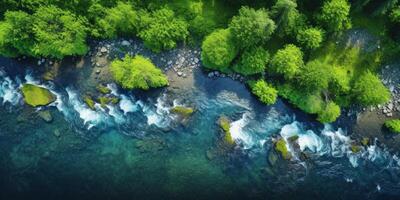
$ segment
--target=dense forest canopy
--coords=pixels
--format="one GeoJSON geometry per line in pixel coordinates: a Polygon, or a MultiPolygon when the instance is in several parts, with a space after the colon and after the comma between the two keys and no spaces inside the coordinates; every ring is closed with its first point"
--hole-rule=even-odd
{"type": "MultiPolygon", "coordinates": [[[[67,56],[85,55],[88,50],[87,41],[91,39],[112,39],[118,37],[137,37],[143,40],[146,47],[156,52],[172,49],[179,44],[202,46],[202,62],[207,70],[217,70],[227,73],[237,73],[247,76],[251,90],[263,103],[270,104],[275,102],[277,94],[308,113],[317,115],[317,119],[323,122],[333,122],[340,114],[340,107],[346,107],[352,104],[367,106],[385,103],[390,99],[390,94],[376,75],[383,59],[389,59],[399,51],[400,2],[396,0],[263,0],[171,0],[75,0],[71,1],[57,0],[2,0],[0,4],[0,54],[11,57],[26,55],[32,57],[47,57],[61,59],[67,56]],[[351,28],[363,28],[380,37],[382,45],[373,51],[365,52],[358,47],[345,47],[339,44],[340,38],[351,28]]],[[[147,88],[152,85],[159,86],[167,84],[166,79],[144,58],[138,57],[134,59],[128,57],[123,61],[116,61],[112,66],[117,80],[126,88],[147,88]],[[133,83],[129,75],[123,74],[119,69],[133,62],[147,62],[145,71],[156,71],[153,79],[149,76],[150,84],[133,83]]]]}

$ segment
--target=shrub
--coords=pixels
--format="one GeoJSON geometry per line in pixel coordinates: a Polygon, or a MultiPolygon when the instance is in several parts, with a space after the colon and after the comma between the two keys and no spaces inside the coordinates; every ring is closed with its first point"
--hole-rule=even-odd
{"type": "Polygon", "coordinates": [[[385,121],[384,126],[390,131],[394,133],[400,134],[400,120],[398,119],[391,119],[393,120],[389,120],[385,121]]]}
{"type": "Polygon", "coordinates": [[[302,90],[309,92],[324,90],[328,88],[331,77],[331,71],[329,67],[325,64],[317,60],[313,60],[315,61],[310,61],[306,66],[302,67],[299,73],[298,79],[298,83],[302,90]]]}
{"type": "Polygon", "coordinates": [[[376,105],[388,102],[390,99],[390,93],[387,88],[383,85],[379,78],[370,72],[368,71],[362,75],[356,80],[352,90],[355,98],[358,102],[364,106],[376,105]]]}
{"type": "Polygon", "coordinates": [[[147,47],[156,52],[160,52],[162,50],[167,50],[176,47],[178,41],[182,41],[186,39],[189,33],[188,30],[188,25],[186,21],[176,16],[173,11],[167,8],[162,8],[144,16],[141,18],[141,22],[142,22],[138,36],[145,41],[143,42],[147,47]]]}
{"type": "Polygon", "coordinates": [[[318,121],[322,122],[323,123],[328,123],[336,121],[336,119],[340,116],[341,110],[340,112],[340,107],[335,103],[331,101],[332,102],[328,102],[324,108],[318,114],[318,121]]]}
{"type": "Polygon", "coordinates": [[[111,63],[111,67],[110,69],[116,82],[126,89],[140,89],[147,90],[153,88],[162,87],[168,85],[168,81],[167,77],[163,74],[161,70],[156,67],[150,60],[142,56],[138,55],[133,58],[127,55],[123,60],[115,60],[111,63]]]}
{"type": "Polygon", "coordinates": [[[333,32],[339,32],[347,29],[351,27],[350,19],[349,17],[350,9],[350,5],[347,0],[329,0],[324,2],[321,15],[320,14],[319,19],[321,23],[328,31],[333,32]]]}
{"type": "Polygon", "coordinates": [[[240,57],[239,61],[233,68],[235,72],[245,75],[250,75],[264,72],[267,64],[269,60],[269,54],[266,50],[261,47],[256,47],[245,51],[240,57]]]}
{"type": "Polygon", "coordinates": [[[392,10],[389,16],[391,21],[395,23],[400,23],[400,6],[398,7],[397,7],[393,9],[392,10]]]}
{"type": "Polygon", "coordinates": [[[299,32],[296,38],[299,43],[303,46],[308,49],[314,49],[319,48],[323,40],[323,33],[321,29],[315,28],[308,28],[300,31],[299,32]]]}
{"type": "Polygon", "coordinates": [[[286,85],[283,85],[278,88],[279,94],[281,96],[286,99],[291,103],[295,105],[300,109],[307,113],[311,114],[315,114],[321,111],[324,105],[324,102],[319,93],[305,93],[295,89],[294,87],[288,84],[284,84],[286,85]]]}
{"type": "Polygon", "coordinates": [[[226,70],[229,66],[232,61],[236,56],[238,51],[232,39],[232,35],[229,29],[219,29],[210,34],[211,35],[206,36],[202,44],[202,48],[201,57],[203,63],[205,67],[212,69],[222,70],[226,70]]]}
{"type": "Polygon", "coordinates": [[[277,26],[277,30],[276,31],[280,37],[287,35],[294,35],[300,30],[302,30],[306,23],[304,17],[299,13],[297,9],[297,5],[296,1],[292,0],[277,0],[275,4],[272,8],[272,14],[275,20],[277,26]]]}
{"type": "Polygon", "coordinates": [[[243,48],[250,47],[268,40],[274,31],[276,27],[274,22],[269,17],[268,13],[265,9],[261,9],[257,10],[247,7],[242,7],[239,11],[239,15],[233,17],[229,27],[232,31],[233,35],[237,42],[239,46],[243,48]]]}
{"type": "Polygon", "coordinates": [[[273,104],[275,103],[277,98],[278,92],[275,88],[270,85],[263,80],[259,80],[254,83],[251,83],[250,85],[252,93],[257,96],[260,101],[268,105],[273,104]]]}
{"type": "Polygon", "coordinates": [[[303,54],[301,50],[297,47],[295,45],[289,44],[290,45],[286,45],[283,49],[278,50],[276,54],[273,57],[270,64],[270,68],[271,72],[276,74],[281,75],[286,79],[288,80],[294,77],[294,75],[298,72],[299,68],[303,66],[304,65],[303,60],[303,54]]]}
{"type": "Polygon", "coordinates": [[[194,34],[196,36],[201,38],[211,33],[216,28],[216,24],[215,21],[209,18],[205,17],[201,15],[199,15],[195,17],[195,18],[191,20],[189,28],[190,32],[194,34]]]}

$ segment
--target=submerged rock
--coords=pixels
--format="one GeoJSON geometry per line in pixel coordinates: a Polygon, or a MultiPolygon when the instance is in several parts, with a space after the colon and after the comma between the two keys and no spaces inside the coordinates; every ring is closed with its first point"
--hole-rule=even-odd
{"type": "Polygon", "coordinates": [[[38,112],[38,116],[44,120],[44,121],[50,123],[48,122],[52,122],[53,118],[50,112],[51,111],[45,110],[44,111],[40,111],[38,112]]]}
{"type": "Polygon", "coordinates": [[[172,108],[171,107],[170,112],[181,116],[187,118],[185,117],[189,117],[193,114],[194,110],[193,108],[181,106],[176,106],[172,108]]]}
{"type": "Polygon", "coordinates": [[[29,105],[30,105],[34,107],[41,106],[45,106],[55,101],[56,100],[56,96],[47,89],[42,87],[31,84],[24,84],[21,89],[24,97],[25,102],[29,105]]]}
{"type": "Polygon", "coordinates": [[[275,151],[279,153],[282,157],[283,158],[287,160],[289,160],[291,157],[291,155],[286,145],[287,144],[285,140],[282,138],[277,141],[276,142],[274,146],[275,151]]]}
{"type": "Polygon", "coordinates": [[[223,136],[224,142],[225,142],[230,145],[236,144],[233,138],[232,137],[230,130],[230,120],[225,116],[221,116],[218,121],[218,123],[224,134],[224,138],[223,136]]]}

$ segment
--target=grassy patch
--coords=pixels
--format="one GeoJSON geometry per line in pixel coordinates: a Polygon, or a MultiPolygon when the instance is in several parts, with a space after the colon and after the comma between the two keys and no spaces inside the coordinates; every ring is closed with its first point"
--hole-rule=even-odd
{"type": "Polygon", "coordinates": [[[22,88],[21,88],[24,98],[25,102],[29,105],[34,106],[32,107],[40,106],[44,106],[49,104],[55,101],[56,99],[55,95],[45,88],[40,87],[32,84],[24,84],[22,88]]]}

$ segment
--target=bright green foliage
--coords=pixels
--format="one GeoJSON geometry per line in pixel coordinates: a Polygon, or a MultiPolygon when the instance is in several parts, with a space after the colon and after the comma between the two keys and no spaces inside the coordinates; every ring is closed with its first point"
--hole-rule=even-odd
{"type": "Polygon", "coordinates": [[[319,17],[321,24],[330,32],[340,32],[347,29],[351,27],[351,24],[349,16],[350,10],[350,5],[347,0],[328,0],[326,1],[325,1],[323,6],[321,15],[319,17]]]}
{"type": "Polygon", "coordinates": [[[32,37],[33,32],[32,31],[32,17],[28,14],[24,12],[20,11],[12,11],[6,12],[4,21],[0,23],[0,54],[7,56],[28,55],[33,55],[32,48],[34,44],[34,40],[32,37]]]}
{"type": "Polygon", "coordinates": [[[34,26],[33,28],[35,35],[36,44],[33,50],[36,55],[48,57],[52,57],[61,59],[65,56],[76,55],[82,55],[86,53],[88,49],[86,45],[86,31],[85,20],[84,20],[69,12],[53,6],[48,7],[40,7],[34,15],[34,26]]]}
{"type": "Polygon", "coordinates": [[[32,107],[43,106],[48,105],[56,100],[56,96],[47,89],[31,84],[24,84],[21,89],[25,102],[29,105],[34,106],[32,107]]]}
{"type": "Polygon", "coordinates": [[[275,103],[277,98],[278,92],[275,88],[270,85],[263,80],[259,80],[252,84],[250,84],[250,85],[252,93],[258,97],[260,101],[268,105],[274,104],[275,103]]]}
{"type": "Polygon", "coordinates": [[[291,157],[291,155],[286,145],[286,141],[283,139],[279,139],[275,144],[275,149],[284,159],[289,160],[291,157]]]}
{"type": "Polygon", "coordinates": [[[237,55],[238,51],[236,47],[230,30],[228,29],[219,29],[210,34],[211,35],[206,36],[202,44],[202,48],[201,57],[203,63],[205,67],[212,69],[222,70],[226,70],[229,66],[232,61],[237,55]]]}
{"type": "Polygon", "coordinates": [[[332,73],[330,85],[330,90],[335,94],[348,94],[351,88],[350,83],[351,80],[347,72],[344,68],[340,67],[333,67],[332,72],[331,70],[332,73]]]}
{"type": "Polygon", "coordinates": [[[188,25],[186,21],[176,16],[173,11],[167,8],[163,8],[141,17],[141,25],[140,30],[138,34],[139,37],[144,40],[145,45],[152,50],[156,52],[160,52],[162,50],[167,50],[176,47],[178,41],[182,41],[186,39],[189,33],[188,30],[188,25]]]}
{"type": "Polygon", "coordinates": [[[110,69],[116,82],[126,89],[140,89],[147,90],[153,88],[162,87],[168,85],[168,81],[167,77],[163,74],[161,70],[156,67],[150,60],[142,56],[137,55],[133,58],[127,55],[123,60],[115,60],[111,63],[111,67],[110,69]]]}
{"type": "Polygon", "coordinates": [[[297,5],[296,0],[277,0],[275,4],[272,8],[272,15],[273,15],[276,22],[277,28],[277,32],[280,36],[289,35],[296,33],[301,27],[301,24],[305,25],[305,22],[300,14],[297,9],[297,5]]]}
{"type": "Polygon", "coordinates": [[[239,61],[233,68],[235,72],[245,75],[250,75],[264,72],[267,64],[269,60],[269,54],[264,48],[260,47],[256,47],[247,50],[241,55],[239,61]]]}
{"type": "Polygon", "coordinates": [[[105,12],[105,17],[97,19],[95,30],[91,32],[95,37],[108,38],[114,38],[119,35],[132,36],[137,32],[137,28],[139,21],[138,17],[138,13],[134,10],[131,4],[119,2],[116,7],[111,8],[106,10],[98,4],[92,6],[90,11],[94,13],[98,13],[105,12]]]}
{"type": "Polygon", "coordinates": [[[400,134],[400,120],[398,119],[391,119],[393,120],[389,120],[385,121],[384,126],[390,131],[394,133],[400,134]]]}
{"type": "Polygon", "coordinates": [[[87,95],[86,94],[83,98],[83,99],[85,103],[90,109],[94,110],[96,109],[95,107],[95,103],[96,103],[92,98],[91,96],[87,95]]]}
{"type": "Polygon", "coordinates": [[[275,30],[276,26],[274,22],[270,19],[268,13],[265,9],[261,9],[257,10],[247,7],[242,7],[239,11],[239,15],[233,17],[231,22],[229,26],[235,39],[240,47],[244,48],[253,46],[263,42],[267,41],[275,30]]]}
{"type": "Polygon", "coordinates": [[[308,49],[314,49],[319,48],[323,40],[323,33],[321,29],[315,28],[308,28],[300,31],[296,38],[299,43],[303,46],[308,49]]]}
{"type": "Polygon", "coordinates": [[[331,101],[332,102],[328,102],[324,108],[318,114],[318,121],[322,122],[323,123],[330,123],[336,121],[336,119],[340,116],[341,110],[340,112],[340,108],[338,105],[331,101]]]}
{"type": "Polygon", "coordinates": [[[397,7],[395,8],[391,11],[390,16],[391,21],[396,23],[400,23],[400,7],[397,7]]]}
{"type": "Polygon", "coordinates": [[[310,62],[305,66],[303,66],[299,72],[298,80],[298,83],[302,90],[309,92],[324,90],[328,88],[330,80],[331,80],[331,69],[325,64],[317,60],[315,60],[310,62]]]}
{"type": "Polygon", "coordinates": [[[297,46],[290,44],[286,46],[282,49],[278,50],[277,52],[273,57],[270,64],[270,68],[271,72],[276,74],[281,75],[286,79],[288,80],[294,77],[294,75],[298,72],[299,68],[303,66],[304,65],[303,58],[303,53],[297,46]]]}
{"type": "Polygon", "coordinates": [[[364,106],[376,105],[388,102],[390,99],[390,93],[387,88],[383,85],[379,78],[370,72],[368,71],[359,77],[356,81],[353,88],[353,93],[355,98],[358,102],[364,106]]]}
{"type": "Polygon", "coordinates": [[[321,111],[324,105],[324,102],[319,93],[311,93],[313,94],[305,93],[295,89],[294,87],[288,84],[284,84],[278,88],[279,94],[281,96],[286,99],[291,103],[295,105],[302,110],[307,113],[311,114],[315,114],[321,111]]]}

